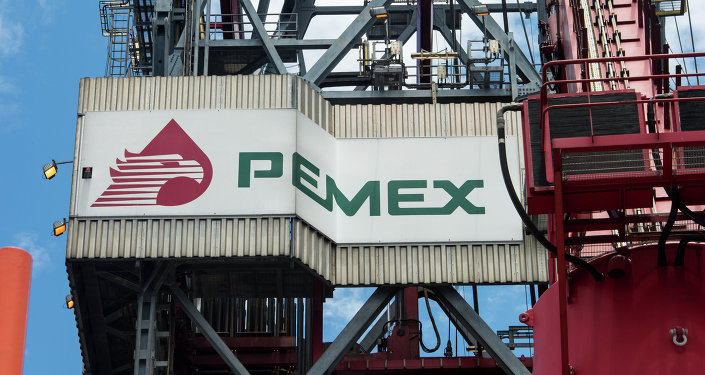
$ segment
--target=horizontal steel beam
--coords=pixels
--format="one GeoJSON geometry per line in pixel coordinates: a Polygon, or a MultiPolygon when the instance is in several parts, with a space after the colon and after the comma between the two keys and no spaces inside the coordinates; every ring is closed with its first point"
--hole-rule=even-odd
{"type": "MultiPolygon", "coordinates": [[[[322,94],[324,98],[334,104],[380,104],[403,103],[430,103],[433,99],[431,90],[398,90],[394,91],[323,91],[322,94]]],[[[452,90],[438,90],[435,95],[437,102],[442,103],[446,102],[469,101],[482,101],[486,100],[495,101],[511,101],[511,91],[506,89],[454,89],[452,90]]]]}
{"type": "MultiPolygon", "coordinates": [[[[313,15],[358,15],[362,10],[364,6],[316,6],[313,10],[313,15]]],[[[514,3],[507,4],[507,12],[517,13],[518,12],[529,13],[536,12],[538,8],[536,2],[523,2],[518,5],[514,3]]],[[[393,5],[389,7],[389,13],[400,12],[410,12],[416,9],[416,5],[393,5]]],[[[497,3],[495,4],[486,4],[491,13],[502,13],[502,4],[497,3]]],[[[435,4],[434,9],[448,9],[451,7],[446,4],[435,4]]]]}
{"type": "MultiPolygon", "coordinates": [[[[283,50],[314,49],[327,49],[331,47],[336,40],[334,39],[304,39],[302,40],[290,38],[284,39],[272,39],[271,42],[275,48],[283,50]]],[[[209,46],[211,49],[216,48],[233,47],[231,48],[244,47],[252,48],[257,47],[263,47],[263,42],[259,39],[225,39],[223,40],[213,40],[209,41],[209,46]]]]}

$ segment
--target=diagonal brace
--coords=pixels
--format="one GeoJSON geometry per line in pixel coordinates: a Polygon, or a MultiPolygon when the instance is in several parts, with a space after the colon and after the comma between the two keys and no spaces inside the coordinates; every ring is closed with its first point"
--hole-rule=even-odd
{"type": "Polygon", "coordinates": [[[313,83],[318,86],[344,57],[353,45],[374,23],[377,19],[370,14],[370,9],[376,7],[387,7],[394,0],[371,0],[362,10],[362,11],[340,36],[336,41],[321,57],[311,68],[303,78],[313,83]]]}
{"type": "Polygon", "coordinates": [[[274,45],[268,35],[260,17],[250,0],[240,0],[241,3],[253,27],[253,32],[257,33],[264,47],[266,55],[274,66],[278,74],[286,74],[286,69],[281,58],[276,50],[274,45]]]}
{"type": "Polygon", "coordinates": [[[525,55],[521,51],[514,41],[510,39],[499,24],[490,16],[485,16],[484,25],[482,17],[475,15],[472,10],[472,7],[478,5],[485,5],[480,0],[458,0],[458,3],[462,10],[469,15],[472,21],[481,29],[485,26],[489,38],[497,40],[504,51],[509,51],[513,49],[515,51],[514,56],[516,60],[516,67],[520,76],[524,79],[524,83],[530,83],[535,84],[537,89],[541,84],[541,78],[535,67],[531,63],[525,55]]]}
{"type": "Polygon", "coordinates": [[[207,321],[200,313],[191,301],[179,287],[175,283],[168,286],[171,288],[172,294],[179,303],[186,314],[198,327],[217,353],[224,361],[230,369],[237,375],[250,375],[247,370],[228,347],[207,321]]]}
{"type": "Polygon", "coordinates": [[[506,374],[515,375],[528,375],[532,374],[528,370],[501,340],[482,318],[478,315],[455,289],[451,286],[439,286],[434,288],[435,294],[438,300],[455,319],[470,332],[497,363],[499,367],[503,369],[506,374]]]}
{"type": "Polygon", "coordinates": [[[396,287],[385,286],[378,288],[370,297],[340,333],[333,342],[308,372],[307,375],[326,375],[331,373],[334,368],[342,359],[356,341],[364,332],[385,307],[400,288],[396,287]]]}

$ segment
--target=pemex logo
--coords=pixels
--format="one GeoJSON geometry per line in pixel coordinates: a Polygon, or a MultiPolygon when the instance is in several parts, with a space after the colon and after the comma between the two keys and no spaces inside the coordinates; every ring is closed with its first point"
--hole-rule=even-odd
{"type": "Polygon", "coordinates": [[[110,176],[113,182],[90,207],[161,206],[178,206],[191,202],[204,193],[209,186],[212,178],[212,166],[208,157],[178,124],[173,118],[140,153],[134,153],[124,150],[124,160],[116,159],[116,166],[110,168],[110,176]]]}

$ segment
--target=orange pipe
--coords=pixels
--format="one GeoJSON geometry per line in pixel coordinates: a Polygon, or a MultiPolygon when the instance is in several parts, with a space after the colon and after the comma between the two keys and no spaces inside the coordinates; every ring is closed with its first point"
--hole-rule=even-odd
{"type": "Polygon", "coordinates": [[[23,363],[30,289],[32,265],[32,257],[24,250],[14,247],[5,247],[0,249],[0,373],[10,375],[21,375],[23,370],[23,363]]]}

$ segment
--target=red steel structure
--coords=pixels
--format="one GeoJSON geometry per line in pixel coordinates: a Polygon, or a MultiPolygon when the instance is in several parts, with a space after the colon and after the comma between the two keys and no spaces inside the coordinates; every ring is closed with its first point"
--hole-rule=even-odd
{"type": "Polygon", "coordinates": [[[522,322],[534,328],[535,345],[534,374],[696,373],[704,364],[700,355],[704,344],[697,336],[705,293],[705,281],[702,276],[703,224],[702,206],[705,202],[705,166],[701,155],[705,147],[704,117],[700,108],[705,100],[705,86],[681,87],[682,79],[703,74],[669,73],[668,60],[704,57],[703,53],[667,54],[655,10],[656,2],[593,1],[588,8],[580,1],[553,3],[553,17],[546,29],[561,42],[548,49],[556,60],[543,64],[541,93],[523,102],[522,110],[526,170],[528,214],[548,214],[548,239],[556,250],[551,262],[551,285],[533,308],[520,316],[522,322]]]}

